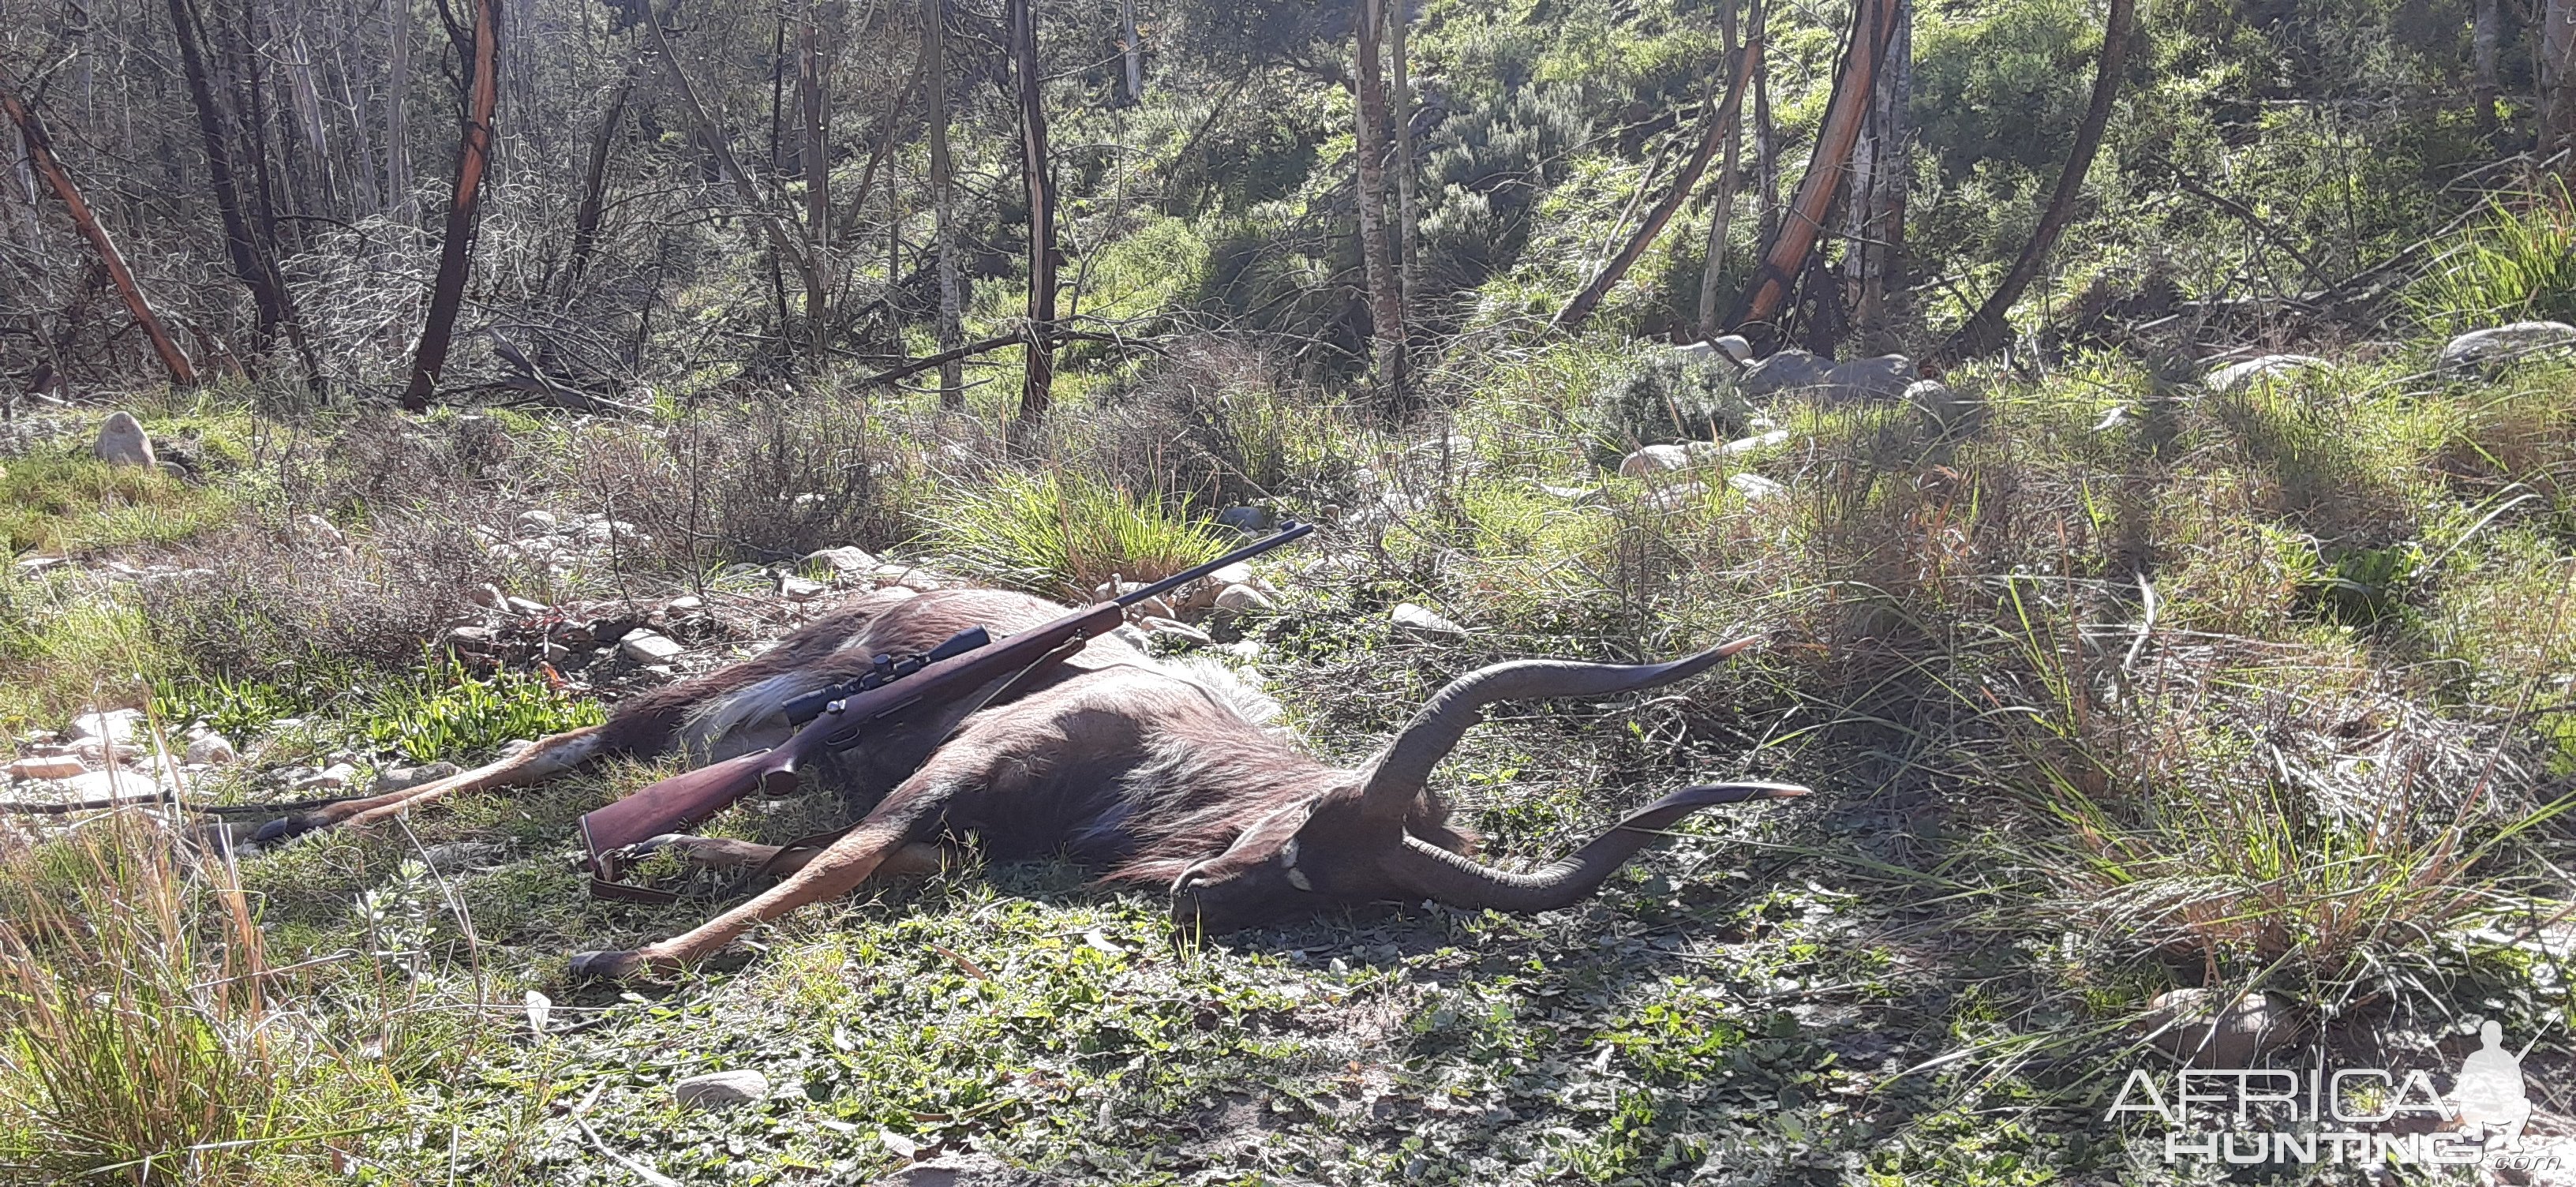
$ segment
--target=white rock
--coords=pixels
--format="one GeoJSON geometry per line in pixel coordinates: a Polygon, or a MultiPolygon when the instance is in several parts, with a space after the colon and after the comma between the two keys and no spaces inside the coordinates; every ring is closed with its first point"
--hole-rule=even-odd
{"type": "Polygon", "coordinates": [[[521,538],[549,535],[556,531],[560,525],[557,516],[551,512],[538,509],[521,512],[514,521],[514,533],[521,538]]]}
{"type": "Polygon", "coordinates": [[[208,733],[191,740],[184,753],[184,761],[193,764],[222,765],[238,761],[238,753],[232,742],[219,734],[208,733]]]}
{"type": "Polygon", "coordinates": [[[510,612],[524,617],[542,614],[551,609],[545,603],[521,597],[510,597],[505,599],[503,608],[510,612]]]}
{"type": "Polygon", "coordinates": [[[2206,377],[2204,383],[2209,390],[2222,393],[2233,393],[2244,389],[2258,380],[2284,378],[2297,371],[2311,369],[2329,369],[2332,365],[2325,360],[2311,356],[2292,354],[2274,354],[2262,356],[2217,369],[2206,377]]]}
{"type": "Polygon", "coordinates": [[[87,768],[85,763],[75,755],[66,753],[57,755],[21,758],[9,764],[5,769],[11,779],[65,779],[84,774],[87,768]]]}
{"type": "Polygon", "coordinates": [[[1622,460],[1618,473],[1624,477],[1639,477],[1649,474],[1683,469],[1692,464],[1691,452],[1682,445],[1668,444],[1645,445],[1622,460]]]}
{"type": "Polygon", "coordinates": [[[626,657],[638,663],[649,665],[666,663],[684,654],[687,649],[676,641],[654,632],[640,630],[628,634],[619,641],[620,652],[626,657]]]}
{"type": "Polygon", "coordinates": [[[307,513],[297,521],[303,532],[317,543],[326,548],[339,548],[347,546],[347,538],[339,528],[320,515],[307,513]]]}
{"type": "Polygon", "coordinates": [[[137,709],[121,709],[100,713],[85,714],[75,718],[67,732],[74,741],[92,739],[119,746],[132,745],[145,719],[144,711],[137,709]]]}
{"type": "Polygon", "coordinates": [[[349,787],[354,781],[357,773],[355,767],[346,763],[336,763],[324,770],[296,781],[291,785],[292,789],[300,791],[323,790],[337,790],[349,787]]]}
{"type": "Polygon", "coordinates": [[[819,550],[805,556],[800,563],[801,568],[811,569],[820,568],[827,569],[837,577],[863,577],[879,567],[879,559],[854,545],[819,550]]]}
{"type": "Polygon", "coordinates": [[[1460,637],[1469,633],[1467,629],[1421,606],[1409,602],[1400,604],[1391,611],[1391,620],[1399,628],[1421,637],[1430,638],[1460,637]]]}
{"type": "Polygon", "coordinates": [[[155,780],[131,767],[94,771],[73,776],[62,782],[69,799],[78,800],[109,798],[140,798],[158,795],[162,789],[155,780]]]}
{"type": "Polygon", "coordinates": [[[2171,1055],[2197,1067],[2246,1068],[2257,1055],[2296,1039],[2301,1027],[2280,1002],[2258,992],[2230,999],[2205,988],[2184,988],[2157,996],[2140,1025],[2155,1036],[2149,1041],[2171,1055]]]}
{"type": "Polygon", "coordinates": [[[1739,381],[1739,389],[1749,397],[1759,398],[1780,392],[1824,384],[1834,367],[1833,361],[1807,351],[1791,348],[1749,365],[1739,381]]]}
{"type": "Polygon", "coordinates": [[[1739,456],[1785,443],[1789,437],[1788,430],[1776,429],[1771,431],[1727,442],[1715,451],[1718,456],[1725,457],[1739,456]]]}
{"type": "Polygon", "coordinates": [[[830,587],[823,583],[782,572],[778,578],[778,593],[787,600],[800,601],[810,600],[827,592],[830,587]]]}
{"type": "Polygon", "coordinates": [[[1267,611],[1273,608],[1272,600],[1258,590],[1247,584],[1229,584],[1217,592],[1212,603],[1214,610],[1239,614],[1267,611]]]}
{"type": "Polygon", "coordinates": [[[1138,624],[1150,637],[1172,639],[1186,644],[1204,646],[1213,641],[1203,630],[1169,618],[1159,617],[1147,617],[1138,624]]]}
{"type": "Polygon", "coordinates": [[[1745,496],[1749,501],[1759,501],[1785,493],[1788,489],[1785,484],[1760,475],[1749,473],[1738,473],[1728,477],[1729,487],[1745,496]]]}
{"type": "Polygon", "coordinates": [[[105,420],[93,445],[93,456],[112,465],[152,467],[156,465],[156,458],[149,438],[139,421],[129,413],[119,410],[105,420]]]}
{"type": "Polygon", "coordinates": [[[756,1102],[769,1095],[770,1084],[762,1073],[750,1069],[700,1074],[684,1078],[673,1084],[674,1099],[681,1107],[699,1109],[728,1108],[756,1102]]]}
{"type": "Polygon", "coordinates": [[[691,595],[685,595],[671,599],[662,606],[667,614],[681,614],[692,613],[703,609],[705,604],[702,598],[691,595]]]}
{"type": "Polygon", "coordinates": [[[2440,356],[2440,370],[2445,378],[2462,379],[2494,372],[2511,363],[2537,354],[2576,352],[2576,327],[2565,323],[2540,321],[2519,323],[2467,332],[2447,342],[2440,356]]]}

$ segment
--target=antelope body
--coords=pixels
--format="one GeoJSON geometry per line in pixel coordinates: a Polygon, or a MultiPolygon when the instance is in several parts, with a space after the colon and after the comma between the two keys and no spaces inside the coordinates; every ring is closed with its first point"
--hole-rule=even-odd
{"type": "MultiPolygon", "coordinates": [[[[1176,920],[1214,933],[1332,904],[1396,898],[1525,912],[1556,909],[1586,896],[1666,825],[1706,805],[1804,794],[1790,784],[1744,783],[1690,788],[1655,801],[1559,863],[1527,875],[1494,870],[1467,857],[1473,837],[1449,824],[1447,806],[1425,786],[1431,770],[1493,701],[1520,697],[1611,694],[1669,683],[1705,669],[1751,644],[1747,639],[1668,664],[1623,666],[1528,660],[1486,667],[1446,686],[1367,769],[1329,767],[1265,724],[1276,708],[1213,665],[1153,660],[1116,638],[1099,638],[1052,670],[1008,688],[973,712],[951,705],[865,736],[828,773],[854,802],[876,804],[853,828],[822,849],[793,851],[717,838],[665,836],[646,843],[708,868],[764,867],[782,881],[696,929],[638,950],[576,956],[575,974],[617,976],[706,958],[760,922],[807,903],[848,894],[870,878],[938,869],[945,844],[971,834],[997,858],[1062,855],[1101,871],[1105,883],[1168,887],[1176,920]]],[[[702,762],[777,744],[789,733],[785,704],[815,688],[855,678],[880,654],[921,653],[972,625],[1002,636],[1056,619],[1066,608],[1025,594],[967,589],[926,592],[884,589],[798,631],[763,656],[625,702],[606,724],[557,735],[503,761],[418,788],[340,804],[271,824],[264,839],[337,823],[367,824],[457,792],[540,781],[610,753],[647,758],[681,751],[702,762]]]]}

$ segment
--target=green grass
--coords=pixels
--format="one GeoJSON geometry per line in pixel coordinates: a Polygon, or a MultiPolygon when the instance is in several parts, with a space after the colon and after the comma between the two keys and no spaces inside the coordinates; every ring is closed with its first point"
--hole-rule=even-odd
{"type": "Polygon", "coordinates": [[[1187,505],[1167,506],[1073,472],[1054,471],[1033,475],[1005,475],[976,490],[955,490],[930,518],[930,532],[918,543],[963,571],[994,583],[1077,601],[1091,601],[1095,587],[1118,575],[1130,581],[1152,581],[1222,555],[1227,543],[1218,531],[1191,521],[1187,505]]]}
{"type": "Polygon", "coordinates": [[[65,556],[135,544],[165,544],[182,540],[233,517],[234,501],[215,488],[194,485],[158,469],[112,466],[90,458],[38,455],[10,458],[0,465],[0,534],[11,551],[65,556]]]}
{"type": "Polygon", "coordinates": [[[415,763],[460,759],[484,753],[508,741],[537,739],[577,727],[600,724],[607,716],[599,702],[559,693],[538,676],[504,670],[487,677],[474,676],[454,659],[428,661],[421,672],[389,683],[372,693],[354,715],[349,733],[377,752],[393,752],[415,763]]]}
{"type": "Polygon", "coordinates": [[[2492,200],[2488,216],[2455,233],[2436,249],[2434,267],[2404,293],[2413,315],[2432,327],[2454,333],[2508,321],[2576,319],[2576,210],[2562,181],[2538,194],[2492,200]]]}

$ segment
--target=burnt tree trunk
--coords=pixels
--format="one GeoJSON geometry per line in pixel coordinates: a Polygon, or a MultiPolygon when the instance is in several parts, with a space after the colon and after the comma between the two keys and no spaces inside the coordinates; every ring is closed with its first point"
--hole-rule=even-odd
{"type": "Polygon", "coordinates": [[[490,167],[498,93],[499,0],[472,0],[470,43],[464,46],[468,67],[465,102],[457,164],[438,269],[425,322],[402,405],[409,411],[423,411],[429,406],[444,367],[467,280],[483,182],[490,167]]]}
{"type": "Polygon", "coordinates": [[[1703,102],[1702,133],[1686,163],[1666,194],[1651,208],[1634,233],[1594,279],[1569,302],[1555,320],[1559,329],[1576,329],[1647,250],[1698,185],[1722,141],[1728,141],[1740,115],[1748,81],[1746,53],[1741,48],[1730,55],[1728,82],[1722,103],[1703,102]]]}
{"type": "Polygon", "coordinates": [[[631,66],[613,91],[591,143],[585,167],[581,194],[576,210],[574,234],[570,248],[565,291],[567,297],[578,289],[596,245],[599,224],[603,216],[608,165],[638,71],[631,66]]]}
{"type": "Polygon", "coordinates": [[[1024,174],[1028,198],[1029,278],[1026,363],[1017,427],[1021,432],[1036,427],[1051,404],[1057,278],[1054,228],[1056,197],[1050,169],[1033,0],[1008,0],[1009,37],[1018,97],[1024,174]]]}
{"type": "Polygon", "coordinates": [[[1896,0],[1898,17],[1878,80],[1876,99],[1867,130],[1865,165],[1856,171],[1851,203],[1851,234],[1848,258],[1853,291],[1851,303],[1854,330],[1863,350],[1872,353],[1889,353],[1900,346],[1902,311],[1895,308],[1893,294],[1902,290],[1905,264],[1904,237],[1907,191],[1911,173],[1910,137],[1905,118],[1911,85],[1911,32],[1913,0],[1896,0]]]}
{"type": "Polygon", "coordinates": [[[262,354],[273,348],[277,332],[283,328],[293,343],[310,382],[319,383],[320,373],[269,243],[254,232],[232,162],[231,119],[215,89],[208,64],[204,24],[192,0],[169,0],[168,8],[208,165],[208,180],[224,229],[228,256],[236,274],[254,302],[255,349],[262,354]]]}
{"type": "Polygon", "coordinates": [[[1809,165],[1775,235],[1768,243],[1759,269],[1732,320],[1737,325],[1772,322],[1784,311],[1815,247],[1843,183],[1866,116],[1875,101],[1878,69],[1894,27],[1896,0],[1858,0],[1851,31],[1809,165]]]}
{"type": "Polygon", "coordinates": [[[1384,199],[1387,110],[1383,73],[1382,36],[1385,23],[1384,0],[1357,0],[1356,89],[1357,212],[1374,345],[1376,379],[1382,398],[1400,400],[1405,340],[1400,287],[1391,259],[1384,199]]]}
{"type": "Polygon", "coordinates": [[[1120,0],[1121,50],[1125,87],[1125,102],[1130,105],[1140,104],[1143,99],[1142,89],[1141,46],[1135,8],[1136,0],[1120,0]]]}
{"type": "MultiPolygon", "coordinates": [[[[953,167],[949,141],[949,85],[944,56],[946,18],[944,0],[924,0],[924,40],[921,70],[928,114],[929,182],[934,210],[935,279],[938,291],[937,346],[944,355],[962,345],[962,301],[956,244],[953,167]]],[[[961,362],[953,357],[940,365],[940,407],[951,412],[965,409],[961,362]]],[[[890,143],[895,130],[889,125],[885,138],[890,143]]]]}
{"type": "Polygon", "coordinates": [[[12,77],[0,69],[0,106],[16,127],[32,164],[63,204],[76,227],[90,245],[138,326],[143,330],[173,384],[184,387],[195,386],[197,379],[195,369],[153,310],[110,235],[54,153],[51,138],[40,117],[27,104],[12,77]]]}
{"type": "Polygon", "coordinates": [[[1940,357],[1953,362],[2000,350],[2010,337],[2005,315],[2039,273],[2056,242],[2073,217],[2076,203],[2112,113],[2129,48],[2135,0],[2111,0],[2091,101],[2047,208],[2028,242],[1994,292],[1940,350],[1940,357]]]}
{"type": "MultiPolygon", "coordinates": [[[[1724,146],[1718,182],[1711,204],[1711,222],[1694,325],[1702,340],[1720,335],[1720,288],[1736,199],[1740,185],[1741,113],[1740,104],[1723,128],[1724,146]]],[[[1763,0],[1752,0],[1745,17],[1749,32],[1739,48],[1736,10],[1731,0],[1721,11],[1722,31],[1729,57],[1738,62],[1736,70],[1749,81],[1758,79],[1764,69],[1766,15],[1763,0]]]]}

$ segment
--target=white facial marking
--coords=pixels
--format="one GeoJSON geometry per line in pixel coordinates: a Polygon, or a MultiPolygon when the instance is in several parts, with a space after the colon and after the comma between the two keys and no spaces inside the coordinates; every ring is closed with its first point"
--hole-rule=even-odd
{"type": "Polygon", "coordinates": [[[1287,871],[1287,879],[1292,886],[1301,891],[1311,892],[1313,888],[1310,880],[1303,872],[1291,866],[1287,871]]]}

